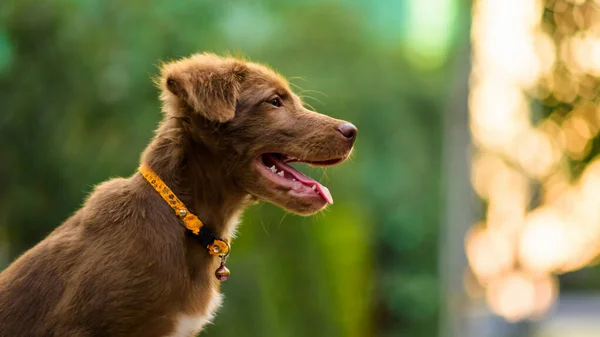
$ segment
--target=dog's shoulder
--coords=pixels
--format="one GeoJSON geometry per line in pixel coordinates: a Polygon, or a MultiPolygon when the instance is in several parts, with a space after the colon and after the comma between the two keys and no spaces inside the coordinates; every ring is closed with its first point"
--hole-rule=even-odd
{"type": "Polygon", "coordinates": [[[143,189],[136,185],[133,177],[129,178],[114,178],[98,184],[89,195],[84,204],[84,208],[89,212],[94,212],[101,213],[105,211],[113,210],[109,213],[121,214],[129,209],[134,208],[138,204],[142,204],[138,200],[143,198],[143,189]]]}
{"type": "Polygon", "coordinates": [[[81,219],[83,223],[90,227],[97,226],[122,226],[141,225],[153,221],[161,222],[173,220],[170,208],[161,199],[156,197],[156,193],[140,176],[135,176],[128,178],[114,178],[97,185],[87,198],[81,210],[81,219]]]}

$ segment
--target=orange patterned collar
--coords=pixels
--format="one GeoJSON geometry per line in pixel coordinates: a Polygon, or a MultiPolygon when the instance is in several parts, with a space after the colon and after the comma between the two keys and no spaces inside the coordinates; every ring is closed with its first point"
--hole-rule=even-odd
{"type": "Polygon", "coordinates": [[[220,280],[226,280],[229,275],[229,271],[225,266],[226,259],[230,252],[230,239],[225,240],[217,237],[209,230],[205,227],[201,220],[188,209],[185,205],[155,172],[143,163],[138,170],[141,174],[159,194],[163,199],[173,210],[175,214],[182,220],[184,225],[192,234],[196,236],[199,240],[207,249],[210,255],[221,257],[221,265],[214,275],[220,280]]]}

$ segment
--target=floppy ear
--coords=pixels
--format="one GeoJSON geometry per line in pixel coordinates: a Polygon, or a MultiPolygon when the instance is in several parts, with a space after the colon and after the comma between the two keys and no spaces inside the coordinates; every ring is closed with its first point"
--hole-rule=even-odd
{"type": "Polygon", "coordinates": [[[239,94],[245,67],[242,62],[232,59],[226,59],[210,54],[199,54],[183,60],[163,66],[162,75],[163,87],[188,105],[194,112],[199,114],[211,121],[223,123],[234,119],[236,103],[239,94]]]}

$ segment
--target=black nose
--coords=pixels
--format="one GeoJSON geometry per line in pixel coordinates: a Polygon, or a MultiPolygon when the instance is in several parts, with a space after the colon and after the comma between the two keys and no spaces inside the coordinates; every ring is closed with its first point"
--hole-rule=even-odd
{"type": "Polygon", "coordinates": [[[356,138],[358,130],[353,124],[349,123],[344,123],[338,127],[338,131],[345,137],[350,141],[353,142],[356,138]]]}

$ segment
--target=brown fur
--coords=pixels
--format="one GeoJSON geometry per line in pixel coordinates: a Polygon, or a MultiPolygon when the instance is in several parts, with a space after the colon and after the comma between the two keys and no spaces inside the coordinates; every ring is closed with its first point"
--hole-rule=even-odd
{"type": "MultiPolygon", "coordinates": [[[[177,314],[206,314],[210,293],[220,286],[214,275],[220,259],[211,256],[187,232],[171,209],[139,174],[126,178],[114,179],[98,185],[79,210],[45,239],[20,257],[0,274],[0,336],[138,336],[142,337],[165,336],[173,332],[177,314]]],[[[305,109],[297,96],[293,94],[284,78],[264,66],[232,58],[223,58],[210,54],[198,54],[189,58],[163,65],[159,82],[164,118],[141,158],[217,236],[227,237],[233,234],[242,210],[257,199],[266,200],[298,214],[311,214],[325,207],[321,199],[293,198],[286,187],[277,186],[257,173],[254,162],[257,156],[265,152],[280,152],[311,161],[321,161],[348,156],[353,143],[339,134],[338,127],[344,122],[305,109]],[[284,105],[278,108],[268,102],[278,94],[284,105]]]]}

